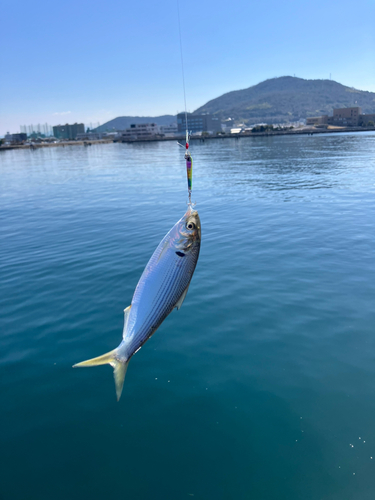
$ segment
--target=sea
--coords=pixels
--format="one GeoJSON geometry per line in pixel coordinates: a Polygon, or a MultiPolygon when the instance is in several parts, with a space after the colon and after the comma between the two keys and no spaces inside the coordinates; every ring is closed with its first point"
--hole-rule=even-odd
{"type": "Polygon", "coordinates": [[[130,362],[121,399],[117,403],[111,366],[74,370],[71,365],[114,349],[122,339],[123,315],[144,268],[158,243],[187,209],[187,185],[183,150],[171,142],[70,146],[0,152],[0,500],[101,500],[109,498],[138,500],[375,500],[375,132],[318,135],[255,137],[192,142],[193,170],[193,197],[202,222],[202,245],[198,264],[182,309],[174,311],[130,362]]]}

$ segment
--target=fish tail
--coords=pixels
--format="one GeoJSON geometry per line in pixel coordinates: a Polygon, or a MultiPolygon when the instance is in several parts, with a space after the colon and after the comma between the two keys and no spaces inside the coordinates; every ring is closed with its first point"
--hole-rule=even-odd
{"type": "Polygon", "coordinates": [[[129,360],[125,361],[121,361],[116,357],[117,349],[111,351],[98,357],[93,358],[73,365],[73,367],[89,367],[102,365],[109,364],[113,367],[114,371],[114,377],[116,389],[117,401],[120,399],[122,391],[129,360]]]}

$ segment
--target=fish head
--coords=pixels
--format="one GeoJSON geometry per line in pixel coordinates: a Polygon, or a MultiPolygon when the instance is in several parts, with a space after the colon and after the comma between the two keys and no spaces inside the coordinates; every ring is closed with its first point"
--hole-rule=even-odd
{"type": "Polygon", "coordinates": [[[186,253],[196,246],[200,246],[201,234],[201,224],[198,212],[189,206],[188,210],[176,225],[177,230],[175,234],[174,244],[177,249],[186,253]]]}

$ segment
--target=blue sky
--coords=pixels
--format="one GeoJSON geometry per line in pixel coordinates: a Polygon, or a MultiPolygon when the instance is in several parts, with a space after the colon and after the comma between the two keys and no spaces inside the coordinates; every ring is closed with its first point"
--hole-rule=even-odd
{"type": "MultiPolygon", "coordinates": [[[[117,116],[174,114],[184,109],[176,0],[152,1],[119,1],[67,0],[60,2],[13,0],[2,4],[1,23],[0,134],[19,131],[19,124],[82,122],[105,122],[117,116]]],[[[248,87],[268,78],[287,75],[316,79],[329,78],[358,89],[375,91],[375,0],[341,1],[326,0],[302,1],[265,1],[179,0],[180,8],[188,111],[192,111],[209,100],[229,91],[248,87]]]]}

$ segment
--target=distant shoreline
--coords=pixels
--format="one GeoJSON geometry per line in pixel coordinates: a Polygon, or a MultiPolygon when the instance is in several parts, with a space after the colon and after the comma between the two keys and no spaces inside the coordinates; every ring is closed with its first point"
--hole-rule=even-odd
{"type": "Polygon", "coordinates": [[[39,143],[41,144],[36,143],[31,145],[12,145],[0,146],[0,150],[27,149],[34,149],[54,147],[77,146],[90,146],[93,144],[102,144],[113,143],[113,140],[105,140],[101,140],[89,141],[70,141],[54,143],[39,143]]]}
{"type": "MultiPolygon", "coordinates": [[[[348,128],[328,129],[319,129],[315,128],[307,129],[278,130],[252,133],[230,134],[211,135],[205,136],[191,137],[191,142],[196,141],[203,142],[207,140],[228,139],[237,139],[253,137],[275,136],[284,135],[311,135],[337,133],[358,132],[375,131],[375,127],[346,127],[348,128]]],[[[145,143],[154,142],[177,141],[184,141],[185,135],[173,137],[164,137],[137,139],[133,139],[123,140],[119,139],[115,140],[104,140],[70,141],[55,143],[44,143],[29,145],[18,145],[0,146],[0,151],[4,150],[25,149],[37,149],[47,147],[83,146],[89,146],[98,144],[121,143],[145,143]]]]}

